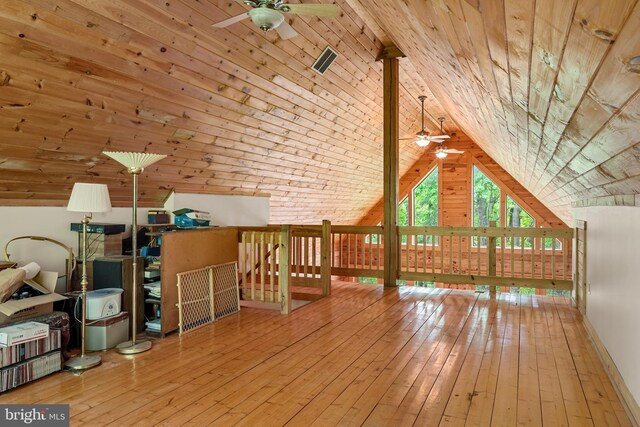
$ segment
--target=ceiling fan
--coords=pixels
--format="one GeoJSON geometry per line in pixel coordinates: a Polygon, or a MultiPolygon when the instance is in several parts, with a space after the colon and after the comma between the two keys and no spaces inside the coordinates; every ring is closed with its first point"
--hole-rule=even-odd
{"type": "Polygon", "coordinates": [[[442,159],[446,158],[448,154],[462,154],[465,152],[460,150],[454,149],[448,149],[443,146],[438,146],[434,152],[436,157],[440,159],[442,159]]]}
{"type": "Polygon", "coordinates": [[[333,4],[295,4],[285,3],[284,0],[243,0],[244,4],[249,5],[252,9],[240,15],[238,15],[212,25],[215,28],[223,28],[251,17],[252,22],[265,32],[275,29],[282,40],[290,39],[298,34],[285,20],[284,13],[312,16],[316,16],[333,17],[338,15],[339,9],[337,5],[333,4]]]}
{"type": "MultiPolygon", "coordinates": [[[[431,141],[435,142],[442,143],[442,140],[450,138],[449,136],[443,133],[442,125],[445,119],[444,117],[437,118],[440,122],[440,131],[441,135],[432,135],[427,131],[425,131],[424,120],[424,102],[427,97],[423,95],[417,98],[421,101],[422,107],[422,123],[421,130],[416,133],[415,142],[418,146],[422,147],[426,147],[431,141]]],[[[403,138],[400,140],[408,140],[414,138],[403,138]]]]}

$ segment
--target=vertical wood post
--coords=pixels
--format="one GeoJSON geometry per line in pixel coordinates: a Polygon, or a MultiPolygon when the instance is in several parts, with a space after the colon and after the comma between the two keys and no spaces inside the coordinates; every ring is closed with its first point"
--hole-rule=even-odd
{"type": "Polygon", "coordinates": [[[289,285],[290,271],[291,230],[289,225],[283,225],[280,235],[280,239],[279,276],[278,278],[279,282],[279,291],[281,295],[281,314],[289,314],[291,305],[291,290],[289,285]]]}
{"type": "MultiPolygon", "coordinates": [[[[578,226],[573,228],[572,251],[572,273],[573,283],[572,300],[575,307],[579,309],[581,303],[579,294],[580,290],[580,276],[578,264],[578,246],[579,230],[578,226]]],[[[543,243],[544,246],[544,240],[543,243]]]]}
{"type": "Polygon", "coordinates": [[[399,166],[399,77],[399,62],[397,57],[384,57],[383,62],[384,90],[383,96],[384,102],[384,187],[383,191],[384,209],[384,220],[383,224],[384,240],[384,286],[397,286],[399,258],[399,241],[397,232],[398,214],[399,166]]]}
{"type": "MultiPolygon", "coordinates": [[[[496,237],[489,235],[487,244],[488,262],[488,276],[492,277],[496,277],[496,237]]],[[[498,286],[490,286],[490,292],[495,293],[498,286]]],[[[490,227],[496,227],[496,221],[490,221],[489,224],[490,227]]],[[[478,243],[480,243],[480,239],[478,239],[478,243]]]]}
{"type": "Polygon", "coordinates": [[[328,220],[323,220],[322,225],[321,248],[321,282],[324,296],[330,295],[331,291],[331,250],[332,248],[330,243],[331,235],[331,222],[328,220]]]}

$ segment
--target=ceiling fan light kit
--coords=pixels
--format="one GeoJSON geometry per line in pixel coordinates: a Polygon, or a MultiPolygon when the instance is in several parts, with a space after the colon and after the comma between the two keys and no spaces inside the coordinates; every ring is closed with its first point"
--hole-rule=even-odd
{"type": "Polygon", "coordinates": [[[247,18],[251,18],[252,22],[261,29],[266,32],[275,29],[281,39],[285,40],[293,37],[297,35],[294,29],[286,22],[284,13],[312,16],[333,17],[338,15],[339,9],[337,5],[333,4],[288,4],[283,2],[283,0],[245,0],[244,3],[252,9],[247,12],[227,19],[212,25],[215,28],[224,28],[241,21],[247,18]]]}
{"type": "Polygon", "coordinates": [[[256,8],[249,11],[250,17],[253,23],[265,32],[278,27],[284,20],[284,15],[276,10],[268,8],[256,8]]]}

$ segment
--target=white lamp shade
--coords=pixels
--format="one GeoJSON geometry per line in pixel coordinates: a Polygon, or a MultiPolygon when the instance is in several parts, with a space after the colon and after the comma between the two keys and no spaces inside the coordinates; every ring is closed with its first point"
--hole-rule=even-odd
{"type": "Polygon", "coordinates": [[[75,183],[69,201],[67,208],[68,211],[79,212],[92,213],[107,212],[111,211],[111,204],[107,185],[103,184],[87,183],[75,183]]]}
{"type": "Polygon", "coordinates": [[[102,153],[121,163],[125,167],[133,169],[144,168],[166,157],[166,155],[137,152],[110,152],[106,151],[102,153]]]}
{"type": "Polygon", "coordinates": [[[437,151],[435,154],[437,158],[442,159],[446,158],[448,153],[445,151],[437,151]]]}

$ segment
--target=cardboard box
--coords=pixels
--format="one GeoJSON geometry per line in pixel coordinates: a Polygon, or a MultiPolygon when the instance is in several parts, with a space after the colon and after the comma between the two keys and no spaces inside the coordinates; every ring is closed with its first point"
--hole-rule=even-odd
{"type": "Polygon", "coordinates": [[[48,337],[49,333],[49,325],[45,323],[35,322],[26,322],[0,328],[0,346],[10,346],[35,340],[48,337]]]}
{"type": "Polygon", "coordinates": [[[48,313],[53,311],[53,302],[66,299],[66,297],[55,293],[55,289],[58,275],[58,273],[54,272],[41,271],[34,279],[25,281],[25,283],[44,294],[39,296],[17,300],[8,300],[0,305],[0,325],[31,317],[36,315],[48,313]]]}

